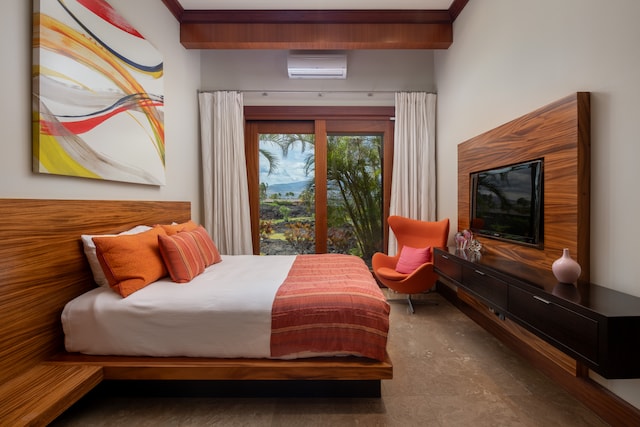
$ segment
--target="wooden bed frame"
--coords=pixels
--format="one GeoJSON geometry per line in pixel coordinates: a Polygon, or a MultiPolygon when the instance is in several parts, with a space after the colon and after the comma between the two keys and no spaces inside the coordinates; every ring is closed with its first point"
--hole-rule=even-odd
{"type": "MultiPolygon", "coordinates": [[[[0,345],[0,383],[24,383],[25,378],[42,376],[41,370],[48,371],[53,365],[63,371],[81,367],[90,380],[83,393],[91,389],[103,379],[120,380],[331,380],[372,382],[379,392],[381,379],[392,379],[392,365],[389,359],[381,362],[355,357],[290,360],[126,357],[100,357],[65,353],[60,316],[65,304],[75,297],[95,287],[89,267],[83,252],[80,235],[116,233],[140,224],[183,222],[191,218],[190,202],[55,200],[25,199],[0,199],[0,334],[3,338],[0,345]]],[[[0,394],[17,390],[1,386],[0,394]]]]}

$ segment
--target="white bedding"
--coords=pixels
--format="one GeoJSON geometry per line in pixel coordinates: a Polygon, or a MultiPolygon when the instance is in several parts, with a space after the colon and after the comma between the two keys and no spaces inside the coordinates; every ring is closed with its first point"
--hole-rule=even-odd
{"type": "Polygon", "coordinates": [[[66,305],[62,314],[62,323],[65,334],[66,351],[101,355],[217,357],[223,358],[242,357],[268,358],[270,353],[271,310],[275,294],[287,275],[296,256],[267,256],[237,255],[223,257],[223,262],[208,267],[205,272],[186,284],[173,283],[168,276],[124,298],[108,288],[99,287],[76,298],[66,305]]]}

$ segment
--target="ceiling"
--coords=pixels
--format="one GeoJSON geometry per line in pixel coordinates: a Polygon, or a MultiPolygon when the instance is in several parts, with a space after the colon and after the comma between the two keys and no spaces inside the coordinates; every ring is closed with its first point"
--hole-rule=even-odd
{"type": "Polygon", "coordinates": [[[452,4],[454,0],[397,0],[393,1],[385,0],[308,0],[304,1],[296,0],[177,0],[184,10],[190,10],[356,10],[360,9],[377,10],[386,10],[390,9],[403,10],[448,10],[452,4]]]}
{"type": "Polygon", "coordinates": [[[385,49],[447,49],[453,41],[453,23],[469,0],[317,0],[209,0],[161,0],[179,22],[181,43],[188,49],[276,49],[319,50],[385,49]]]}

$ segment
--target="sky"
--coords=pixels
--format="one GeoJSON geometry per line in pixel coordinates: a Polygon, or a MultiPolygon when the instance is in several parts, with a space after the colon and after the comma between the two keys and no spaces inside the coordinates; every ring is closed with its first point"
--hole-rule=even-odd
{"type": "Polygon", "coordinates": [[[268,173],[269,165],[264,156],[260,156],[259,163],[259,178],[260,182],[265,182],[270,185],[275,184],[283,184],[303,181],[307,181],[310,177],[305,175],[304,171],[305,161],[306,157],[313,152],[307,148],[303,153],[301,147],[298,143],[291,149],[290,149],[286,158],[282,158],[282,152],[280,148],[273,144],[260,142],[260,147],[270,152],[279,158],[279,165],[278,169],[269,175],[268,173]]]}

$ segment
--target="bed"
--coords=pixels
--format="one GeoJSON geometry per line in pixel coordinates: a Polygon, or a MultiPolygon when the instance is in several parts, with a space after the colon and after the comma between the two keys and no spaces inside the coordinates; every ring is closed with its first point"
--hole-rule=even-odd
{"type": "Polygon", "coordinates": [[[172,356],[234,358],[240,357],[293,359],[307,357],[353,355],[383,361],[385,356],[389,308],[386,300],[361,259],[351,255],[325,254],[321,255],[273,256],[238,255],[222,257],[222,261],[210,266],[187,283],[175,283],[170,276],[166,276],[124,298],[108,287],[98,287],[70,301],[63,310],[62,319],[66,351],[86,354],[165,357],[172,356]]]}
{"type": "MultiPolygon", "coordinates": [[[[0,205],[2,239],[0,243],[0,280],[3,285],[0,289],[0,331],[4,337],[0,370],[3,381],[18,372],[43,361],[59,364],[101,366],[105,380],[303,380],[363,382],[379,395],[380,380],[392,378],[393,367],[386,353],[379,359],[326,352],[300,354],[297,359],[287,355],[272,357],[264,354],[264,348],[254,354],[198,354],[167,353],[162,357],[140,353],[118,355],[106,354],[87,354],[65,351],[61,318],[64,307],[72,300],[92,292],[107,295],[104,289],[96,288],[79,236],[83,234],[102,234],[117,233],[140,224],[156,224],[188,221],[191,217],[190,203],[184,202],[52,200],[4,199],[0,205]]],[[[230,258],[210,269],[233,263],[230,258]]]]}

